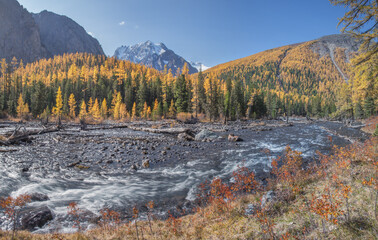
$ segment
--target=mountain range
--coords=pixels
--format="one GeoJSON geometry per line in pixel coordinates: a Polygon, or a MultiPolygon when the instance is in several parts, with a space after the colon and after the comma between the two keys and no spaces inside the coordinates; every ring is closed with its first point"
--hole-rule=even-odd
{"type": "Polygon", "coordinates": [[[181,70],[186,63],[188,66],[190,74],[197,73],[198,69],[196,68],[190,63],[170,49],[169,49],[162,43],[154,43],[150,41],[145,41],[147,42],[137,44],[130,46],[122,46],[116,49],[114,56],[118,59],[123,60],[127,60],[136,63],[141,64],[152,67],[160,71],[164,70],[165,66],[172,71],[173,74],[175,75],[179,67],[181,70]]]}
{"type": "Polygon", "coordinates": [[[104,54],[103,50],[98,41],[87,33],[84,28],[68,17],[59,15],[51,12],[46,11],[36,14],[30,13],[25,9],[15,0],[0,0],[0,58],[4,58],[9,61],[14,57],[21,59],[25,62],[32,62],[42,58],[47,58],[67,53],[85,52],[95,54],[104,54]]]}

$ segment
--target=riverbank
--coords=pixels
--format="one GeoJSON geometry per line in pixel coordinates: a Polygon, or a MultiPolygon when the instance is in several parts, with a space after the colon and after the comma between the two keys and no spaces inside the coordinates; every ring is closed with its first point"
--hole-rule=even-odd
{"type": "MultiPolygon", "coordinates": [[[[224,183],[208,185],[213,190],[206,198],[208,205],[197,209],[195,213],[179,218],[172,217],[165,221],[158,220],[150,222],[146,221],[132,221],[120,224],[107,221],[102,226],[84,233],[66,234],[31,234],[27,232],[19,232],[16,239],[187,239],[317,239],[376,239],[378,227],[377,216],[377,166],[378,142],[376,137],[364,144],[356,143],[345,148],[334,148],[332,154],[321,156],[317,164],[305,169],[297,168],[303,161],[302,154],[294,149],[286,149],[280,170],[273,173],[274,177],[265,188],[253,188],[252,193],[239,195],[232,199],[232,194],[228,196],[229,201],[225,201],[224,198],[232,185],[224,183]],[[297,170],[285,172],[285,169],[297,170]]],[[[5,239],[9,238],[10,233],[0,231],[0,238],[5,239]]]]}
{"type": "MultiPolygon", "coordinates": [[[[357,141],[366,138],[358,129],[348,128],[339,123],[306,121],[305,119],[299,119],[288,124],[278,121],[256,121],[234,122],[225,125],[214,123],[185,124],[170,122],[136,122],[132,124],[115,124],[89,125],[86,130],[81,130],[79,125],[66,125],[62,130],[30,136],[30,141],[21,142],[17,145],[2,147],[10,152],[0,152],[0,196],[38,193],[46,196],[45,200],[31,202],[27,211],[49,213],[46,224],[23,226],[37,233],[62,232],[74,231],[71,218],[67,215],[67,206],[72,202],[76,202],[86,213],[82,220],[83,229],[95,228],[102,208],[109,208],[121,214],[122,221],[130,221],[133,215],[131,210],[135,205],[146,218],[145,205],[151,200],[155,201],[154,215],[160,219],[168,219],[168,210],[176,216],[182,215],[182,209],[187,213],[196,207],[195,202],[198,184],[217,176],[228,182],[233,172],[242,164],[254,171],[257,179],[264,181],[270,177],[270,167],[271,159],[282,154],[287,145],[302,151],[303,161],[307,164],[312,163],[317,151],[327,155],[331,150],[328,136],[333,136],[333,144],[340,146],[348,145],[350,139],[357,141]],[[234,141],[236,135],[241,141],[234,141]],[[234,138],[228,139],[232,133],[234,138]]],[[[13,132],[18,125],[11,124],[1,124],[0,133],[13,132]]],[[[44,130],[38,124],[25,125],[21,132],[44,130]]],[[[4,218],[0,218],[0,224],[4,230],[10,225],[4,218]]]]}

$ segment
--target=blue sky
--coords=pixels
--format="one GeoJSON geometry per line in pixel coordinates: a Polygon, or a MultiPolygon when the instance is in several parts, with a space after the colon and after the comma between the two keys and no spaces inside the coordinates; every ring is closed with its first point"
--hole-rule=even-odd
{"type": "Polygon", "coordinates": [[[250,55],[265,50],[289,44],[312,40],[325,35],[340,33],[337,27],[338,19],[344,15],[345,8],[332,6],[328,0],[273,0],[269,1],[259,0],[121,0],[19,0],[20,4],[32,12],[47,10],[70,17],[81,25],[98,39],[107,55],[113,55],[116,48],[122,45],[131,45],[148,40],[165,43],[168,47],[187,60],[200,61],[206,65],[212,66],[250,55]]]}

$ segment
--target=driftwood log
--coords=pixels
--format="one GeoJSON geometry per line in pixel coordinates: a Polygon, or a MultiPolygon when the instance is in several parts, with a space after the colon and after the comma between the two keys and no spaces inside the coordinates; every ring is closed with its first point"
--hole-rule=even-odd
{"type": "Polygon", "coordinates": [[[141,131],[153,133],[164,134],[176,134],[185,133],[192,134],[191,130],[187,128],[171,128],[159,129],[151,128],[135,127],[129,126],[129,129],[136,131],[141,131]]]}
{"type": "Polygon", "coordinates": [[[15,131],[8,137],[4,139],[6,140],[0,141],[0,145],[7,146],[15,144],[17,144],[20,142],[29,140],[29,137],[35,135],[39,135],[47,133],[55,132],[60,131],[61,128],[58,126],[54,126],[56,127],[47,128],[40,130],[27,131],[24,127],[24,129],[21,133],[20,129],[22,128],[16,128],[15,131]]]}

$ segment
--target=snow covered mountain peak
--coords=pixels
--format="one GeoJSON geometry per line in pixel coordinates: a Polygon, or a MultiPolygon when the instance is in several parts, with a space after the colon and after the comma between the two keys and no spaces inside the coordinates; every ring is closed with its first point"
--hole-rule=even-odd
{"type": "Polygon", "coordinates": [[[190,64],[195,68],[199,71],[197,72],[204,71],[210,68],[210,67],[204,65],[203,63],[199,62],[195,62],[191,61],[190,64]]]}
{"type": "Polygon", "coordinates": [[[148,41],[141,43],[130,46],[122,46],[116,49],[114,56],[118,59],[123,60],[127,60],[136,63],[145,65],[156,69],[161,71],[164,70],[165,65],[167,65],[167,68],[171,70],[173,74],[176,74],[178,68],[182,69],[185,63],[189,64],[188,65],[190,74],[198,72],[197,68],[193,67],[189,62],[169,49],[162,43],[155,43],[151,41],[148,41]]]}

